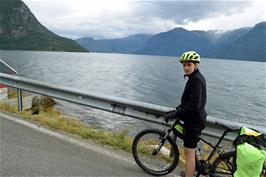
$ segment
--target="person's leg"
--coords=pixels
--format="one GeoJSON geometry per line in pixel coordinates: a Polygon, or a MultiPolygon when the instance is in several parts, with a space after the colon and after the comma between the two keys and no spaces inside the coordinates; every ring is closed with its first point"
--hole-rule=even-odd
{"type": "Polygon", "coordinates": [[[199,140],[199,136],[201,132],[202,129],[196,127],[188,126],[186,127],[185,128],[184,140],[185,154],[185,158],[186,162],[185,167],[185,177],[193,177],[194,173],[195,173],[196,162],[195,161],[195,154],[197,146],[197,144],[199,140]]]}
{"type": "Polygon", "coordinates": [[[187,148],[185,148],[185,162],[186,160],[185,167],[185,177],[193,177],[193,176],[195,172],[195,149],[187,148]]]}

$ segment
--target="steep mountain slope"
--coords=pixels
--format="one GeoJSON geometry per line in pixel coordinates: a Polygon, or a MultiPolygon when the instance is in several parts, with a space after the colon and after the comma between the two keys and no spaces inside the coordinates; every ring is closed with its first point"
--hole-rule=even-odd
{"type": "Polygon", "coordinates": [[[59,51],[67,51],[86,52],[87,50],[78,44],[73,40],[61,37],[53,33],[46,28],[42,25],[40,23],[31,12],[29,8],[20,0],[0,0],[0,49],[13,50],[36,50],[59,51]]]}
{"type": "Polygon", "coordinates": [[[266,22],[261,22],[253,27],[251,30],[244,35],[228,44],[222,47],[215,52],[215,57],[217,58],[221,58],[236,59],[243,60],[262,61],[266,62],[266,22]]]}

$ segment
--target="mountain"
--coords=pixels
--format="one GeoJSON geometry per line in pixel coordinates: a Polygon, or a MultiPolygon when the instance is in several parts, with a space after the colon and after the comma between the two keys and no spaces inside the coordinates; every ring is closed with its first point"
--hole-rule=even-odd
{"type": "Polygon", "coordinates": [[[183,52],[189,50],[194,50],[199,52],[202,57],[212,58],[231,59],[239,60],[260,61],[266,61],[266,22],[261,22],[253,27],[241,28],[229,31],[201,31],[199,30],[189,31],[183,28],[176,28],[172,30],[154,35],[148,40],[146,42],[141,49],[135,52],[139,54],[162,55],[179,56],[183,52]]]}
{"type": "Polygon", "coordinates": [[[240,28],[238,29],[227,31],[216,30],[204,31],[196,30],[190,31],[183,28],[175,28],[171,30],[153,35],[135,35],[124,38],[114,39],[107,39],[95,40],[91,38],[82,38],[77,40],[79,44],[96,52],[125,53],[153,55],[178,56],[185,51],[190,50],[198,51],[202,57],[209,58],[234,59],[239,60],[262,61],[266,61],[266,35],[265,22],[261,22],[253,27],[240,28]]]}
{"type": "MultiPolygon", "coordinates": [[[[215,43],[216,48],[220,48],[231,43],[232,42],[241,37],[251,30],[253,28],[248,27],[244,28],[241,28],[233,30],[227,31],[222,32],[217,34],[216,32],[216,38],[213,42],[215,43]]],[[[208,32],[211,33],[212,33],[212,31],[208,32]]]]}
{"type": "Polygon", "coordinates": [[[242,60],[261,61],[266,62],[266,22],[261,22],[256,25],[250,30],[245,34],[228,44],[218,49],[215,53],[215,58],[220,58],[235,59],[242,60]]]}
{"type": "Polygon", "coordinates": [[[213,50],[214,46],[208,38],[206,37],[207,33],[203,31],[189,31],[183,28],[175,28],[175,29],[165,32],[157,34],[153,36],[148,40],[145,43],[142,48],[133,53],[141,54],[162,55],[175,56],[179,55],[185,51],[190,50],[195,50],[199,52],[203,57],[207,57],[212,50],[213,50]]]}
{"type": "Polygon", "coordinates": [[[93,52],[97,52],[114,53],[131,53],[136,50],[144,44],[151,36],[152,35],[142,34],[136,34],[138,35],[134,35],[123,38],[109,39],[103,39],[95,40],[92,38],[81,38],[76,40],[79,44],[93,52]]]}
{"type": "Polygon", "coordinates": [[[0,49],[13,50],[30,50],[53,51],[60,51],[83,52],[87,52],[87,50],[74,41],[57,35],[50,31],[41,24],[35,17],[27,6],[20,0],[0,0],[0,49]]]}

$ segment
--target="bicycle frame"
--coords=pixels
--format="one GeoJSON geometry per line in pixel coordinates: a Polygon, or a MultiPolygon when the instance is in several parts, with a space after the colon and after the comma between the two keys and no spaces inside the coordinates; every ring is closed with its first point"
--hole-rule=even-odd
{"type": "Polygon", "coordinates": [[[215,145],[214,145],[209,142],[205,140],[201,137],[199,137],[200,140],[207,144],[211,147],[212,147],[212,150],[209,156],[206,161],[209,161],[213,156],[216,151],[220,156],[221,154],[221,150],[220,152],[219,147],[222,141],[229,131],[230,130],[225,130],[222,135],[221,135],[219,139],[216,143],[215,145]]]}
{"type": "MultiPolygon", "coordinates": [[[[222,134],[218,140],[215,145],[214,145],[201,137],[201,136],[199,137],[200,141],[201,141],[208,145],[212,148],[212,150],[206,160],[198,159],[196,157],[196,159],[198,166],[198,170],[197,168],[198,173],[197,176],[201,175],[199,174],[207,175],[210,164],[211,164],[210,161],[213,157],[215,153],[216,152],[220,158],[221,156],[222,158],[223,152],[220,151],[220,145],[224,138],[227,134],[229,132],[238,131],[238,129],[232,129],[223,125],[220,126],[224,126],[222,127],[226,128],[226,130],[224,130],[222,134]]],[[[180,120],[176,120],[170,127],[171,128],[166,128],[164,132],[164,136],[161,140],[161,144],[160,147],[158,147],[156,151],[158,152],[163,145],[167,136],[173,131],[174,133],[175,126],[178,124],[182,126],[183,126],[183,123],[180,122],[180,120]]],[[[230,168],[229,165],[230,162],[225,161],[228,168],[230,168]]],[[[180,137],[181,136],[176,135],[181,139],[184,139],[180,137]]],[[[232,172],[233,174],[233,171],[232,172]]]]}
{"type": "MultiPolygon", "coordinates": [[[[232,131],[236,131],[237,130],[232,130],[226,129],[222,134],[218,140],[215,145],[207,141],[201,137],[200,136],[200,141],[202,141],[206,144],[210,146],[212,149],[212,150],[209,155],[207,159],[206,160],[196,159],[198,164],[198,170],[197,168],[198,174],[196,175],[197,177],[201,174],[206,175],[211,173],[208,171],[210,166],[211,166],[211,162],[210,161],[213,157],[215,153],[216,152],[221,159],[224,153],[225,152],[221,152],[219,147],[222,141],[227,134],[227,133],[232,131]]],[[[231,165],[229,160],[228,162],[226,159],[225,163],[229,170],[230,169],[231,169],[231,165]]],[[[233,168],[232,170],[229,171],[233,174],[233,168]]]]}

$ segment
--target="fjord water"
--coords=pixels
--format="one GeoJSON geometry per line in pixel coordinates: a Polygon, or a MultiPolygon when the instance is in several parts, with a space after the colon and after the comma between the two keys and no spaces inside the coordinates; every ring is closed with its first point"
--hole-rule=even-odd
{"type": "MultiPolygon", "coordinates": [[[[58,87],[69,87],[79,89],[83,91],[91,91],[107,95],[111,95],[138,101],[171,107],[176,107],[179,103],[186,80],[183,76],[182,68],[177,57],[118,54],[90,53],[52,52],[26,51],[6,51],[0,50],[0,58],[18,71],[18,75],[46,83],[58,87]]],[[[215,59],[203,58],[200,67],[200,71],[204,74],[207,81],[208,100],[206,109],[209,117],[215,118],[220,121],[226,121],[248,125],[263,128],[266,123],[266,93],[265,74],[266,62],[257,62],[230,60],[215,59]]],[[[98,122],[103,128],[131,127],[136,126],[136,120],[117,118],[110,116],[93,116],[97,111],[88,116],[87,108],[82,106],[65,104],[65,108],[71,113],[90,123],[98,122]]]]}

